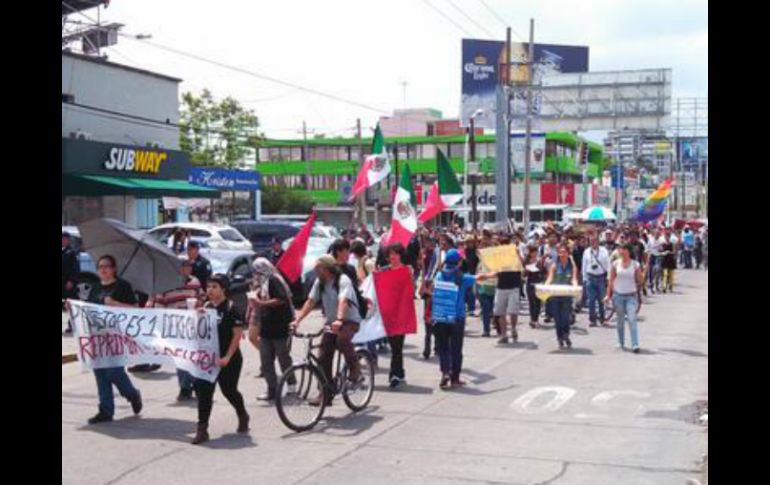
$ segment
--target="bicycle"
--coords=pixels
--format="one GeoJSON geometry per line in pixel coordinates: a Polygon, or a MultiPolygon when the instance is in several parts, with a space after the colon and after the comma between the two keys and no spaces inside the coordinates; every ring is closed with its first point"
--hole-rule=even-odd
{"type": "Polygon", "coordinates": [[[361,372],[361,380],[355,383],[349,382],[347,364],[342,361],[342,355],[338,351],[335,362],[336,372],[331,383],[324,375],[318,358],[312,350],[321,346],[313,344],[313,340],[323,334],[324,330],[312,334],[294,333],[293,337],[304,339],[306,343],[306,356],[301,362],[293,365],[283,374],[277,385],[276,398],[276,409],[283,424],[293,431],[300,432],[312,429],[322,419],[328,400],[341,393],[346,406],[353,412],[360,412],[368,406],[374,391],[374,372],[373,359],[368,350],[361,348],[355,350],[361,372]],[[314,398],[319,401],[316,406],[310,403],[314,398]],[[331,393],[331,397],[326,396],[325,393],[331,393]]]}

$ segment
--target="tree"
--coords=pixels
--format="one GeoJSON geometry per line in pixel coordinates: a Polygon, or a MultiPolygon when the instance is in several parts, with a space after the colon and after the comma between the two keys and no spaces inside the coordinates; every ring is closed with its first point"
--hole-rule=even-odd
{"type": "Polygon", "coordinates": [[[213,166],[227,168],[235,168],[257,149],[260,137],[257,132],[259,125],[258,118],[254,112],[241,106],[238,101],[230,97],[217,101],[208,89],[204,89],[199,97],[189,92],[183,94],[180,127],[180,148],[189,154],[194,165],[213,166]]]}
{"type": "Polygon", "coordinates": [[[291,190],[285,187],[277,186],[264,186],[262,189],[262,209],[265,214],[306,214],[310,212],[313,205],[313,201],[307,194],[300,192],[291,190]]]}

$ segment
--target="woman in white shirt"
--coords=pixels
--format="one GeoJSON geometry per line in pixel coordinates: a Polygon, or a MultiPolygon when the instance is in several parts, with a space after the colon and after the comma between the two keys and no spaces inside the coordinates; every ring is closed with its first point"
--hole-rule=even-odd
{"type": "Polygon", "coordinates": [[[629,322],[632,347],[633,353],[639,353],[638,327],[637,316],[641,303],[641,290],[643,283],[643,275],[639,263],[631,259],[631,244],[625,244],[619,247],[620,258],[612,263],[608,288],[605,300],[607,302],[612,298],[617,315],[618,348],[624,349],[625,327],[625,321],[629,322]]]}

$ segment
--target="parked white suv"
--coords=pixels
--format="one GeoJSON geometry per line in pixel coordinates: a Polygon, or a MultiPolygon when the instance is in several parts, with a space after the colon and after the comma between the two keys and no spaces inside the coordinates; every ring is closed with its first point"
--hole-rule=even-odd
{"type": "Polygon", "coordinates": [[[156,227],[148,231],[148,233],[170,247],[172,243],[173,235],[177,228],[189,231],[191,239],[205,242],[206,246],[213,249],[225,249],[251,251],[252,247],[251,243],[238,231],[234,228],[228,225],[207,223],[168,223],[156,227]]]}

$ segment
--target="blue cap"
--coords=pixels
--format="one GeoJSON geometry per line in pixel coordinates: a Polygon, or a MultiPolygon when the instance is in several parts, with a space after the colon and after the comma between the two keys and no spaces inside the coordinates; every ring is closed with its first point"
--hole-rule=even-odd
{"type": "Polygon", "coordinates": [[[450,266],[454,266],[458,264],[462,258],[459,252],[455,249],[451,249],[447,251],[445,258],[445,264],[450,266]]]}

